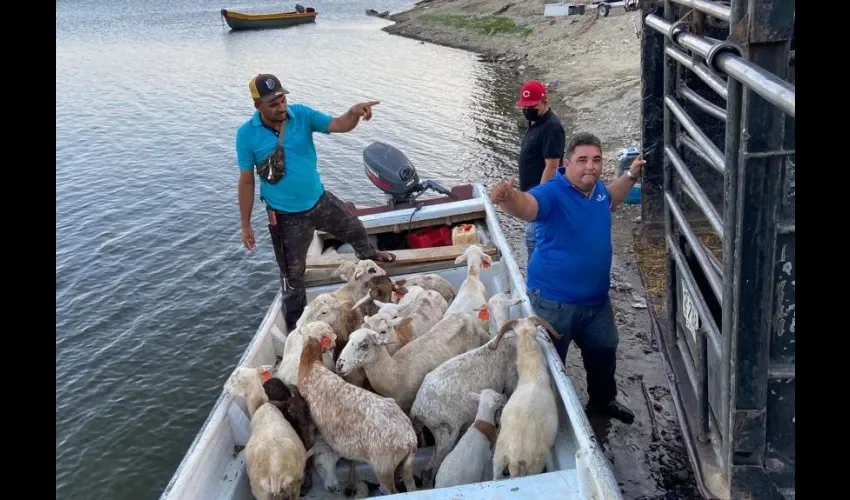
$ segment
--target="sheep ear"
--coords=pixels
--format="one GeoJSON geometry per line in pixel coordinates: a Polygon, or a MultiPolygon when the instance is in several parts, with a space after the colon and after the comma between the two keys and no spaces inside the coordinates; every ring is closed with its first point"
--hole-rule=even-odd
{"type": "Polygon", "coordinates": [[[407,281],[407,279],[398,279],[400,280],[395,280],[394,283],[397,286],[401,287],[405,285],[407,281]]]}
{"type": "Polygon", "coordinates": [[[392,341],[387,337],[376,334],[375,334],[371,336],[373,340],[375,345],[380,346],[384,345],[382,346],[390,345],[395,343],[397,342],[392,341]]]}
{"type": "Polygon", "coordinates": [[[373,302],[378,308],[382,308],[384,306],[388,304],[378,300],[373,300],[373,302]]]}
{"type": "Polygon", "coordinates": [[[455,264],[458,265],[463,263],[466,262],[466,253],[462,254],[455,259],[455,264]]]}
{"type": "Polygon", "coordinates": [[[473,401],[478,402],[480,401],[480,396],[478,393],[472,392],[468,392],[467,394],[473,401]]]}

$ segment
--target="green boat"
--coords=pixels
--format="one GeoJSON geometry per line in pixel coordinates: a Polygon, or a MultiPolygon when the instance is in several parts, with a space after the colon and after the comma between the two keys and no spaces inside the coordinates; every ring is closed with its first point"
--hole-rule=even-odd
{"type": "Polygon", "coordinates": [[[295,11],[287,12],[260,14],[251,14],[238,12],[225,9],[221,9],[221,15],[232,30],[272,29],[289,27],[297,25],[315,22],[318,13],[313,8],[309,7],[305,8],[297,4],[295,11]]]}

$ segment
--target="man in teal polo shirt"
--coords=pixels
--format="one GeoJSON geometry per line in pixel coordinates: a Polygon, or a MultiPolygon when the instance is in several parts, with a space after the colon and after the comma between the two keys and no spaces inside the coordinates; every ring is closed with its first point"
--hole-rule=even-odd
{"type": "Polygon", "coordinates": [[[528,266],[527,288],[532,306],[537,314],[550,322],[562,337],[554,344],[561,359],[565,360],[570,342],[575,341],[581,351],[587,375],[588,412],[603,414],[630,424],[634,419],[634,413],[616,400],[617,391],[615,379],[618,333],[609,296],[611,266],[612,262],[611,213],[625,198],[643,169],[644,162],[641,158],[635,159],[628,172],[606,185],[599,180],[603,165],[601,142],[594,134],[578,133],[569,141],[564,167],[559,168],[555,176],[526,192],[514,189],[514,179],[494,186],[490,198],[506,212],[525,221],[535,222],[537,227],[537,244],[528,266]]]}
{"type": "Polygon", "coordinates": [[[251,251],[256,245],[251,219],[255,189],[254,171],[260,179],[260,198],[265,203],[269,219],[269,229],[280,274],[283,297],[283,311],[288,328],[292,330],[306,305],[306,292],[303,278],[306,268],[306,254],[316,229],[328,232],[352,246],[358,258],[386,262],[394,260],[394,254],[378,251],[371,244],[365,229],[358,217],[348,211],[340,200],[324,188],[317,167],[317,157],[312,133],[343,133],[353,130],[362,118],[367,121],[371,119],[373,106],[380,102],[374,101],[354,105],[343,115],[335,117],[302,104],[288,104],[286,96],[289,92],[283,88],[278,78],[270,74],[259,74],[248,83],[256,111],[236,132],[237,161],[240,172],[238,187],[242,243],[251,251]]]}

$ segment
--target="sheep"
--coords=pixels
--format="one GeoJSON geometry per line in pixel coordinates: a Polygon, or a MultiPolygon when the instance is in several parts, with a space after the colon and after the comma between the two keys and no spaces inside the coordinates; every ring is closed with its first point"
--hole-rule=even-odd
{"type": "Polygon", "coordinates": [[[362,309],[364,315],[375,315],[378,311],[378,307],[374,301],[385,303],[395,302],[408,293],[408,289],[404,286],[393,282],[387,274],[371,277],[366,283],[366,293],[354,305],[352,309],[360,308],[362,306],[366,306],[362,309]]]}
{"type": "Polygon", "coordinates": [[[464,262],[467,262],[468,268],[468,273],[466,278],[459,289],[457,295],[445,313],[450,314],[458,312],[465,312],[480,309],[487,301],[486,287],[479,277],[481,267],[488,268],[492,262],[491,258],[477,245],[469,245],[463,254],[456,258],[455,263],[459,265],[464,262]]]}
{"type": "Polygon", "coordinates": [[[252,418],[256,410],[263,404],[269,401],[263,389],[262,383],[274,368],[272,365],[261,365],[254,368],[244,367],[237,367],[228,378],[224,386],[224,390],[229,394],[235,397],[240,396],[245,398],[249,418],[252,418]]]}
{"type": "Polygon", "coordinates": [[[245,448],[245,456],[247,472],[253,496],[259,500],[270,500],[284,494],[290,499],[299,499],[301,486],[304,478],[304,468],[306,461],[306,451],[303,443],[281,412],[274,404],[264,403],[255,411],[250,424],[250,436],[245,448]]]}
{"type": "MultiPolygon", "coordinates": [[[[263,382],[263,389],[270,403],[277,406],[303,443],[304,447],[308,449],[315,443],[315,425],[312,421],[307,403],[294,386],[291,390],[283,381],[274,376],[263,382]]],[[[306,456],[306,466],[305,475],[301,486],[302,494],[308,493],[312,486],[312,476],[309,472],[310,452],[306,456]]]]}
{"type": "MultiPolygon", "coordinates": [[[[330,323],[325,321],[311,321],[303,326],[298,327],[287,336],[282,358],[277,370],[275,376],[290,386],[297,387],[298,364],[300,360],[300,356],[305,338],[312,336],[320,339],[324,332],[326,327],[330,327],[330,323]]],[[[324,311],[328,313],[321,316],[333,321],[338,311],[332,307],[326,309],[312,303],[307,307],[314,311],[324,311]]],[[[327,367],[334,369],[333,352],[325,352],[324,357],[324,362],[327,367]]],[[[303,319],[315,315],[309,313],[301,315],[303,319]]],[[[334,345],[337,337],[335,333],[332,338],[334,345]]]]}
{"type": "Polygon", "coordinates": [[[397,317],[381,312],[373,316],[364,317],[363,328],[367,328],[388,337],[391,343],[387,345],[387,352],[392,355],[400,348],[428,332],[442,317],[448,305],[443,297],[435,291],[431,290],[423,291],[411,306],[412,314],[401,317],[397,317]]]}
{"type": "Polygon", "coordinates": [[[435,487],[440,488],[461,485],[489,480],[492,466],[492,453],[491,449],[496,439],[495,413],[504,406],[507,399],[505,395],[490,389],[484,389],[480,394],[472,392],[467,394],[476,402],[478,407],[475,421],[444,460],[437,474],[435,487]]]}
{"type": "MultiPolygon", "coordinates": [[[[497,345],[495,338],[482,346],[448,360],[426,375],[422,382],[410,411],[412,422],[418,434],[424,426],[431,431],[435,441],[435,451],[425,470],[424,479],[430,484],[443,459],[451,450],[464,427],[472,422],[477,408],[463,397],[470,392],[481,393],[485,388],[511,395],[517,383],[516,346],[512,335],[497,345]],[[493,349],[494,344],[500,348],[493,349]]],[[[524,301],[524,299],[511,299],[507,293],[497,293],[490,298],[488,308],[492,313],[489,320],[499,328],[507,322],[510,307],[524,301]]]]}
{"type": "Polygon", "coordinates": [[[409,278],[396,280],[395,283],[398,286],[403,286],[407,287],[414,286],[418,286],[428,290],[432,290],[436,291],[450,304],[457,295],[457,291],[452,283],[439,275],[434,273],[413,276],[409,278]]]}
{"type": "Polygon", "coordinates": [[[405,412],[409,411],[422,381],[427,374],[449,359],[482,345],[479,321],[468,314],[453,314],[443,318],[432,327],[428,332],[401,348],[391,357],[387,351],[386,345],[392,342],[388,337],[382,336],[370,329],[362,328],[352,333],[350,340],[337,359],[337,371],[344,375],[358,368],[364,368],[369,382],[378,394],[392,397],[405,412]]]}
{"type": "Polygon", "coordinates": [[[550,378],[542,349],[537,340],[538,326],[543,326],[554,339],[561,337],[546,320],[535,315],[518,320],[511,320],[502,327],[491,348],[497,348],[499,342],[507,331],[514,329],[517,340],[517,359],[516,364],[520,382],[503,409],[500,425],[501,429],[496,443],[493,461],[493,480],[504,478],[504,469],[507,465],[511,478],[539,474],[544,468],[546,455],[554,443],[558,426],[558,417],[555,396],[550,385],[550,378]]]}
{"type": "Polygon", "coordinates": [[[408,417],[392,400],[347,383],[321,363],[321,343],[313,338],[308,338],[303,348],[299,372],[299,388],[309,405],[314,422],[327,443],[343,458],[353,461],[363,461],[370,464],[383,490],[392,494],[397,493],[395,485],[395,470],[402,464],[403,480],[408,493],[416,490],[413,478],[413,467],[417,444],[416,435],[408,417]]]}
{"type": "Polygon", "coordinates": [[[349,301],[355,303],[367,293],[367,288],[366,283],[374,277],[386,275],[386,271],[379,266],[371,259],[360,260],[355,264],[348,262],[341,264],[336,273],[347,282],[332,293],[342,302],[349,301]]]}

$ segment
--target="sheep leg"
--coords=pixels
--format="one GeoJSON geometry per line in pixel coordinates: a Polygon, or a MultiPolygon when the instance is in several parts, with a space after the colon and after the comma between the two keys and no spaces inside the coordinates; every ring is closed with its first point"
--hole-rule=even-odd
{"type": "Polygon", "coordinates": [[[380,485],[384,492],[391,494],[395,494],[398,493],[396,488],[395,481],[395,471],[393,467],[389,471],[385,470],[375,471],[377,477],[380,485]]]}
{"type": "Polygon", "coordinates": [[[436,430],[436,432],[432,431],[435,441],[435,450],[427,469],[423,475],[423,482],[426,482],[428,488],[433,487],[435,476],[443,460],[453,448],[458,436],[458,432],[446,425],[440,425],[436,430]]]}
{"type": "Polygon", "coordinates": [[[356,494],[357,489],[357,485],[356,470],[354,461],[349,461],[349,468],[348,483],[345,490],[345,496],[352,496],[356,494]]]}
{"type": "Polygon", "coordinates": [[[287,496],[288,500],[296,500],[300,498],[300,492],[302,484],[302,480],[296,480],[291,483],[289,487],[285,489],[284,494],[287,496]]]}
{"type": "Polygon", "coordinates": [[[499,480],[504,478],[504,471],[507,461],[505,455],[496,455],[493,459],[493,480],[499,480]]]}
{"type": "Polygon", "coordinates": [[[406,457],[403,463],[403,471],[402,469],[403,481],[407,492],[411,492],[416,491],[416,486],[413,475],[413,467],[416,453],[417,452],[413,451],[406,457]]]}

